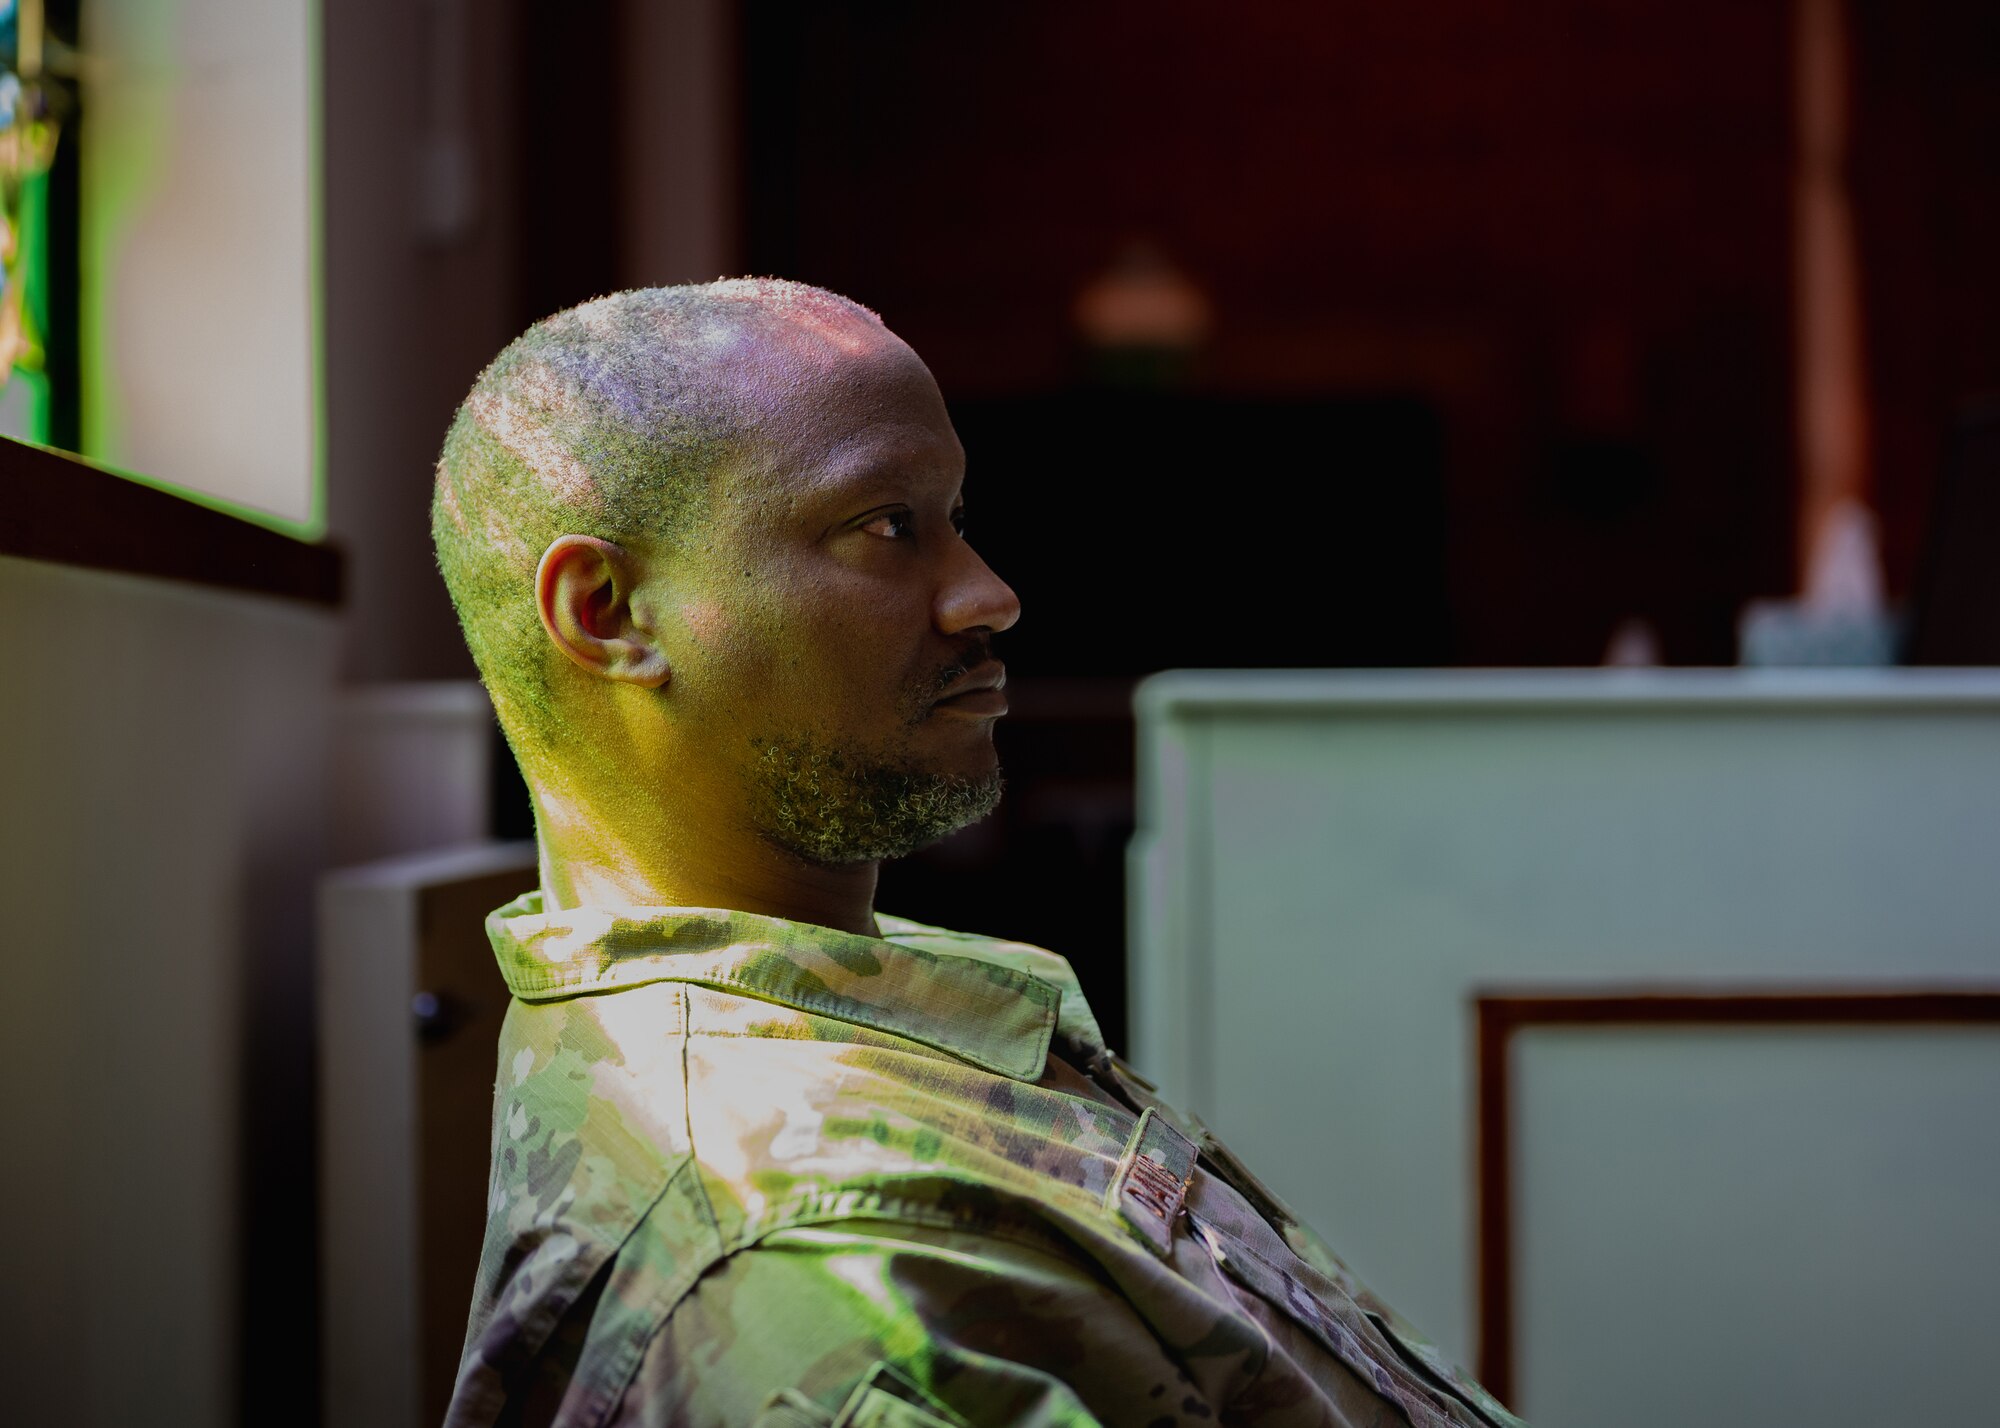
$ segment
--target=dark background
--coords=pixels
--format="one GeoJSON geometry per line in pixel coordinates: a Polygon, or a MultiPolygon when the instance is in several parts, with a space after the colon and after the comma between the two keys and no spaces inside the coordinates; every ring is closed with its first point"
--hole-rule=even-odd
{"type": "MultiPolygon", "coordinates": [[[[1744,602],[1795,589],[1794,296],[1795,18],[1792,6],[1719,0],[1545,0],[1537,5],[1276,3],[1230,9],[1171,0],[993,6],[745,0],[733,14],[742,269],[821,283],[872,305],[934,368],[968,451],[970,538],[1023,598],[1023,622],[1000,642],[1017,695],[998,736],[1011,786],[1000,815],[883,874],[881,905],[909,916],[1042,942],[1071,956],[1116,1045],[1123,1041],[1123,855],[1132,824],[1131,684],[1170,667],[1593,665],[1623,620],[1645,619],[1667,664],[1731,664],[1744,602]],[[1135,242],[1162,254],[1205,298],[1213,317],[1201,341],[1161,362],[1106,360],[1075,320],[1077,297],[1135,242]]],[[[1859,251],[1875,506],[1892,600],[1926,589],[1940,474],[1959,427],[2000,384],[2000,6],[1867,0],[1849,6],[1849,190],[1859,251]]],[[[618,285],[619,139],[632,97],[594,66],[624,11],[602,0],[538,17],[522,73],[548,99],[517,152],[538,237],[522,267],[516,325],[618,285]],[[570,222],[547,223],[545,176],[559,170],[578,201],[570,222]]],[[[502,806],[503,832],[526,829],[519,794],[502,806]]]]}

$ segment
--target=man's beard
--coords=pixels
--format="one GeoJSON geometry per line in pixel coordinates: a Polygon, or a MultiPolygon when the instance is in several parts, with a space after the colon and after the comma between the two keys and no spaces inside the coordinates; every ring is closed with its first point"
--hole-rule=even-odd
{"type": "Polygon", "coordinates": [[[783,741],[757,740],[759,759],[751,771],[754,815],[759,832],[769,841],[814,865],[837,866],[899,858],[929,845],[990,813],[1000,800],[1004,781],[998,768],[977,777],[950,775],[833,747],[804,736],[783,741]]]}

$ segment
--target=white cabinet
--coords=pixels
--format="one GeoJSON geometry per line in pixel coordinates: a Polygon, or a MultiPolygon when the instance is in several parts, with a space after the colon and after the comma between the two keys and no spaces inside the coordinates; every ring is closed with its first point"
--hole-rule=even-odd
{"type": "Polygon", "coordinates": [[[2000,950],[2000,673],[1989,671],[1582,671],[1535,673],[1167,673],[1139,688],[1139,833],[1132,852],[1132,1059],[1201,1115],[1392,1303],[1468,1366],[1478,1358],[1480,1259],[1508,1265],[1505,1303],[1487,1303],[1485,1331],[1508,1335],[1514,1405],[1540,1427],[1814,1423],[1972,1420],[1983,1410],[1987,1349],[2000,1339],[2000,1131],[2000,950]],[[1659,992],[1713,999],[1713,1019],[1586,1016],[1510,1022],[1511,1117],[1480,1140],[1479,998],[1576,999],[1602,1013],[1659,992]],[[1739,999],[1834,994],[1889,1008],[1888,1019],[1759,1016],[1739,999]],[[1511,1196],[1504,1222],[1479,1223],[1481,1168],[1511,1196]],[[1938,993],[1939,1017],[1896,1020],[1897,996],[1938,993]]]}

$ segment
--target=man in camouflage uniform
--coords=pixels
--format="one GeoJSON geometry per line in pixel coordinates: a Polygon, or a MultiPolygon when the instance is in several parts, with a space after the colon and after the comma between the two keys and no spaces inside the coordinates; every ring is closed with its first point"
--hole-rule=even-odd
{"type": "Polygon", "coordinates": [[[441,568],[536,804],[542,886],[492,914],[488,928],[514,997],[500,1043],[487,1239],[449,1423],[592,1425],[1494,1425],[1516,1421],[1391,1314],[1193,1118],[1173,1111],[1108,1049],[1064,959],[1038,948],[921,926],[873,911],[877,866],[990,812],[1001,788],[990,729],[1006,708],[990,640],[1019,617],[1017,600],[962,538],[963,455],[927,368],[865,308],[796,283],[746,280],[621,294],[548,318],[500,354],[458,412],[439,464],[433,518],[441,568]]]}

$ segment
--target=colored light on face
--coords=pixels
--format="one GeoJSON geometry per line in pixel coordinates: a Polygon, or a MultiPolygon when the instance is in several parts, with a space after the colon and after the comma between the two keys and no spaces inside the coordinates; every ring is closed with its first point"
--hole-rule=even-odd
{"type": "Polygon", "coordinates": [[[1018,602],[962,537],[964,456],[931,376],[909,349],[881,329],[849,329],[823,346],[808,332],[802,350],[756,353],[758,388],[788,392],[754,453],[717,490],[700,540],[657,558],[672,666],[671,717],[731,781],[717,794],[743,807],[761,836],[813,863],[844,864],[902,856],[992,811],[1003,786],[990,731],[1006,708],[991,640],[1018,618],[1018,602]]]}

